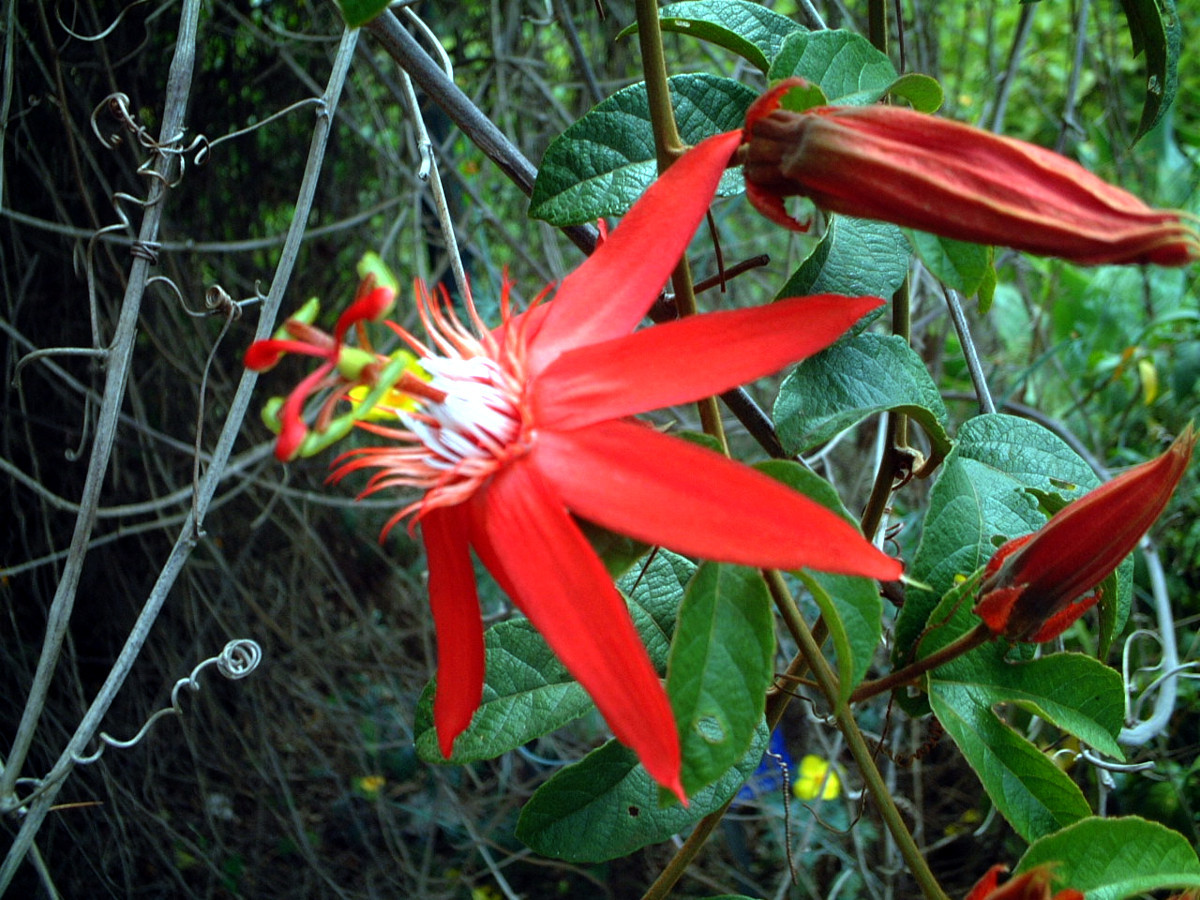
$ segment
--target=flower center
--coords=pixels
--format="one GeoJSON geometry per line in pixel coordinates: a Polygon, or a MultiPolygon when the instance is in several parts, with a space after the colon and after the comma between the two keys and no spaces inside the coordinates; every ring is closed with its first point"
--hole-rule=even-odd
{"type": "Polygon", "coordinates": [[[473,469],[481,462],[498,462],[508,456],[522,429],[519,387],[494,359],[486,356],[462,358],[429,356],[420,359],[420,366],[430,375],[429,386],[445,395],[441,401],[425,401],[416,412],[401,412],[400,419],[428,451],[425,461],[432,468],[447,471],[463,468],[473,469]]]}

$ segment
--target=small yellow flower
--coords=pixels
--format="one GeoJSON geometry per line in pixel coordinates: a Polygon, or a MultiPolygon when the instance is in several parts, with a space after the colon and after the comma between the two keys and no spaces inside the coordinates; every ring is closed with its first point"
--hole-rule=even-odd
{"type": "Polygon", "coordinates": [[[354,787],[357,792],[367,799],[373,800],[378,798],[379,795],[386,783],[386,777],[379,775],[370,775],[359,777],[354,779],[354,787]]]}
{"type": "Polygon", "coordinates": [[[830,800],[836,799],[840,794],[841,789],[839,777],[829,762],[819,756],[808,754],[801,760],[799,777],[794,785],[793,791],[795,796],[804,801],[811,801],[815,799],[830,800]]]}

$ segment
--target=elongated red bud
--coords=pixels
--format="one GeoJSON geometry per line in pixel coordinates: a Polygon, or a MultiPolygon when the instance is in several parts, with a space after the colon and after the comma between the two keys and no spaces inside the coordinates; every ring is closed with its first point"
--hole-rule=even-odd
{"type": "Polygon", "coordinates": [[[1165,453],[1124,473],[1063,508],[1042,528],[1032,534],[1011,540],[998,549],[987,566],[980,589],[981,598],[975,610],[993,633],[1017,640],[1039,642],[1054,639],[1100,599],[1093,591],[1128,555],[1164,509],[1188,465],[1197,438],[1190,424],[1165,453]]]}
{"type": "Polygon", "coordinates": [[[1200,236],[1174,212],[1153,209],[1126,191],[1109,184],[1067,158],[1040,147],[935,116],[894,106],[816,107],[799,113],[778,108],[784,93],[805,82],[789,78],[751,106],[737,160],[744,164],[748,197],[764,215],[789,228],[807,229],[784,211],[783,197],[802,194],[827,211],[889,222],[958,240],[1000,245],[1087,265],[1137,263],[1180,266],[1200,260],[1200,236]]]}

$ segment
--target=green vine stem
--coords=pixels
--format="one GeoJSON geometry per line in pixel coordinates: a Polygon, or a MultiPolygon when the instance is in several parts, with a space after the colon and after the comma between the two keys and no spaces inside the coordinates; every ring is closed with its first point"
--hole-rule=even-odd
{"type": "MultiPolygon", "coordinates": [[[[679,134],[671,102],[657,3],[653,0],[636,0],[638,35],[659,173],[665,171],[685,150],[679,134]]],[[[695,292],[689,264],[685,256],[672,274],[672,283],[678,315],[682,317],[696,314],[695,292]]],[[[708,397],[696,402],[703,432],[717,439],[723,452],[728,455],[728,445],[721,419],[716,397],[708,397]]]]}
{"type": "MultiPolygon", "coordinates": [[[[791,626],[799,638],[800,647],[821,690],[834,712],[835,720],[862,775],[866,789],[870,792],[910,871],[927,900],[948,900],[916,844],[898,809],[848,705],[837,703],[839,681],[801,616],[791,626]]],[[[780,573],[776,571],[766,571],[766,582],[777,607],[783,611],[796,606],[780,573]]]]}
{"type": "Polygon", "coordinates": [[[975,628],[944,647],[926,657],[878,679],[860,684],[850,695],[850,703],[859,702],[912,682],[927,672],[939,667],[992,640],[994,636],[984,623],[980,623],[975,628]]]}

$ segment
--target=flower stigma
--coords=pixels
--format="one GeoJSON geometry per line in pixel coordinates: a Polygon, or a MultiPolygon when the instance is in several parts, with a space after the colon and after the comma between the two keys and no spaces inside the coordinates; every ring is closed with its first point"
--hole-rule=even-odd
{"type": "Polygon", "coordinates": [[[482,487],[505,464],[529,451],[533,434],[524,398],[524,330],[509,312],[509,284],[503,284],[501,304],[503,326],[494,334],[483,324],[469,294],[466,303],[471,329],[459,319],[444,288],[433,294],[420,282],[416,284],[418,313],[430,340],[428,345],[394,322],[385,323],[417,354],[417,365],[425,377],[419,379],[409,373],[381,400],[359,426],[396,442],[390,446],[352,450],[340,457],[331,480],[336,481],[361,468],[376,468],[362,495],[393,487],[409,487],[424,491],[424,496],[400,510],[385,526],[383,534],[411,514],[410,528],[430,510],[461,503],[482,487]],[[400,427],[376,424],[380,418],[392,418],[400,427]]]}

